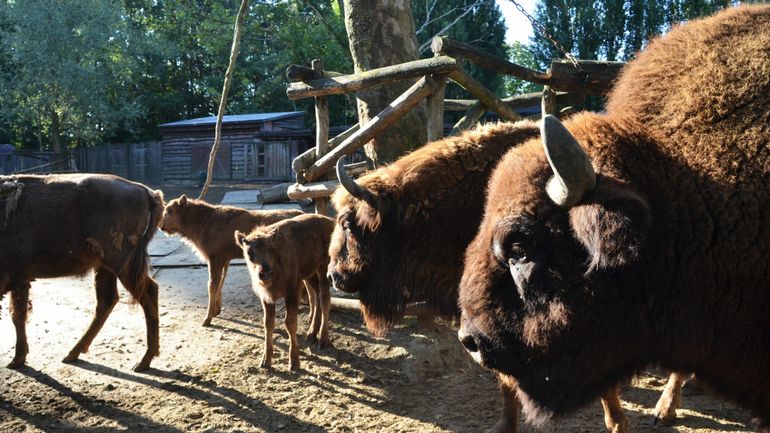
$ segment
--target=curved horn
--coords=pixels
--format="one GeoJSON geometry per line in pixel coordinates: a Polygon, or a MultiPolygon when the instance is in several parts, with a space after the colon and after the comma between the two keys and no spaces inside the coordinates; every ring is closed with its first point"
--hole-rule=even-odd
{"type": "Polygon", "coordinates": [[[570,207],[580,201],[586,193],[594,188],[596,181],[596,176],[590,158],[578,142],[560,121],[554,115],[547,115],[542,118],[541,129],[541,134],[546,155],[554,174],[547,182],[546,191],[551,200],[559,206],[570,207]]]}
{"type": "Polygon", "coordinates": [[[360,185],[344,170],[344,164],[347,156],[343,156],[337,160],[336,171],[337,177],[343,187],[355,198],[369,202],[371,198],[371,193],[365,188],[360,185]]]}

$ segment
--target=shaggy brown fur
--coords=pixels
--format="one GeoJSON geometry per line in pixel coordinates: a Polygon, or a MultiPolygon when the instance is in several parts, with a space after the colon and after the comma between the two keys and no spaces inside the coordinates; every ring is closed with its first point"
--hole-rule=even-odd
{"type": "Polygon", "coordinates": [[[248,210],[232,206],[212,205],[200,200],[189,199],[184,195],[168,203],[164,211],[161,229],[170,234],[179,233],[208,263],[209,277],[208,288],[209,298],[207,315],[202,324],[208,326],[213,318],[221,313],[222,299],[222,289],[230,261],[243,255],[241,248],[233,239],[233,234],[237,231],[248,233],[257,227],[267,225],[302,214],[301,210],[248,210]]]}
{"type": "Polygon", "coordinates": [[[158,286],[148,275],[148,257],[146,249],[156,230],[163,211],[163,195],[144,186],[112,175],[73,174],[67,175],[0,177],[0,182],[6,185],[15,182],[19,187],[0,195],[0,208],[8,210],[0,215],[0,297],[10,291],[10,311],[17,337],[15,355],[8,367],[17,368],[24,365],[28,351],[26,335],[30,282],[36,279],[85,274],[95,269],[96,311],[89,328],[63,361],[72,363],[87,350],[118,301],[118,278],[144,310],[147,329],[147,351],[133,370],[140,371],[148,369],[152,358],[159,354],[158,307],[158,286]]]}
{"type": "Polygon", "coordinates": [[[770,291],[766,290],[770,271],[770,100],[770,6],[734,8],[710,18],[689,23],[656,40],[626,69],[612,94],[607,115],[582,114],[564,123],[591,157],[597,176],[596,187],[570,208],[557,207],[545,194],[545,184],[552,172],[538,139],[512,150],[498,166],[490,182],[487,209],[478,234],[468,250],[460,292],[464,343],[484,365],[517,377],[525,411],[529,418],[541,420],[576,409],[597,396],[602,390],[652,363],[677,371],[691,372],[722,394],[751,410],[767,424],[770,420],[770,353],[766,348],[770,335],[770,291]],[[682,73],[670,75],[672,64],[682,73]]]}
{"type": "Polygon", "coordinates": [[[329,262],[329,241],[335,222],[326,216],[315,214],[305,214],[264,227],[259,227],[247,236],[239,231],[235,231],[235,239],[248,263],[254,291],[261,299],[264,314],[265,346],[261,366],[267,368],[271,366],[273,350],[272,335],[274,327],[275,301],[284,297],[286,305],[286,327],[290,337],[290,369],[295,372],[300,370],[299,351],[297,341],[297,322],[298,306],[303,279],[307,288],[310,302],[311,318],[307,334],[307,340],[318,340],[319,349],[329,345],[328,324],[330,305],[330,285],[325,275],[329,262]]]}

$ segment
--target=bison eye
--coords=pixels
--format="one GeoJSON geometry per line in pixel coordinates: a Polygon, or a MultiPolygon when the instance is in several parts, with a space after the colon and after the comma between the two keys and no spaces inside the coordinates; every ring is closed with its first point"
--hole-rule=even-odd
{"type": "Polygon", "coordinates": [[[507,253],[508,260],[509,264],[511,261],[518,262],[525,261],[527,258],[527,252],[520,243],[513,243],[510,247],[507,253]]]}

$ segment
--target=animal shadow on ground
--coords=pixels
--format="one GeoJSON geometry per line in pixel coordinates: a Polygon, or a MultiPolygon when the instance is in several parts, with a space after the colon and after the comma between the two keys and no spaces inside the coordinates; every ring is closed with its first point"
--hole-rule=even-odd
{"type": "Polygon", "coordinates": [[[274,430],[276,425],[286,426],[290,431],[294,428],[298,428],[303,431],[316,433],[327,432],[324,428],[299,421],[295,416],[279,412],[267,406],[257,399],[252,398],[235,389],[219,385],[212,381],[178,371],[166,371],[152,368],[143,375],[124,372],[108,367],[79,360],[75,365],[83,369],[107,375],[117,379],[125,380],[152,387],[182,396],[188,399],[203,402],[224,409],[228,413],[256,427],[270,431],[274,430]]]}

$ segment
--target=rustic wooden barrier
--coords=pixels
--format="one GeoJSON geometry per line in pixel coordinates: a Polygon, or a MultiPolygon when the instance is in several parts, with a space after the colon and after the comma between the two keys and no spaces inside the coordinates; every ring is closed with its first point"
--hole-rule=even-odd
{"type": "Polygon", "coordinates": [[[575,111],[570,106],[578,103],[591,93],[604,93],[609,89],[623,64],[619,62],[578,61],[578,67],[566,60],[554,60],[546,73],[536,71],[493,56],[474,47],[443,37],[436,37],[432,42],[434,57],[348,75],[323,70],[315,61],[312,67],[292,65],[287,68],[286,77],[293,81],[287,88],[287,95],[292,100],[311,97],[316,98],[316,113],[317,135],[316,147],[298,156],[292,164],[298,182],[288,188],[288,196],[294,199],[311,198],[316,199],[317,211],[325,211],[325,199],[331,195],[338,183],[329,179],[329,173],[339,158],[353,153],[394,123],[405,113],[427,98],[427,140],[432,141],[443,137],[443,115],[445,111],[465,111],[464,116],[454,125],[451,135],[470,128],[490,110],[505,120],[514,121],[522,119],[515,109],[541,103],[542,112],[565,116],[575,111]],[[395,81],[417,78],[417,82],[365,125],[357,125],[334,138],[328,140],[328,105],[325,98],[330,95],[353,92],[395,81]],[[461,69],[465,60],[486,69],[546,86],[543,92],[500,98],[461,69]],[[443,96],[448,78],[467,90],[477,100],[445,100],[443,96]]]}

